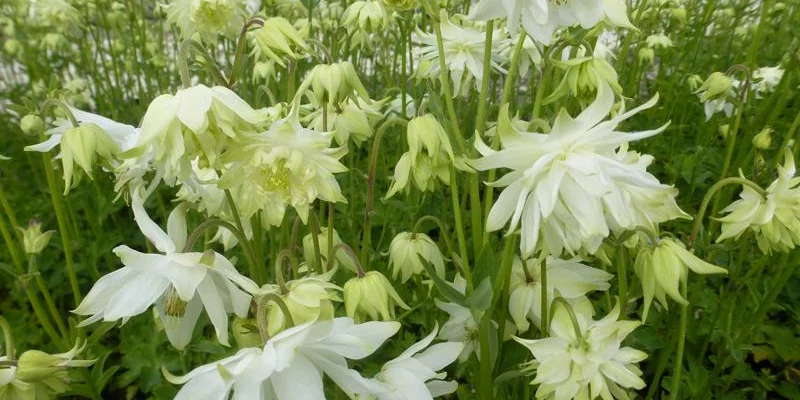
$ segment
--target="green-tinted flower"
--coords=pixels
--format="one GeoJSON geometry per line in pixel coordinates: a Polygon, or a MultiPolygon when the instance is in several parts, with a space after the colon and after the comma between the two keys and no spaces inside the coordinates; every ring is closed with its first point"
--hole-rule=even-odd
{"type": "Polygon", "coordinates": [[[65,194],[79,182],[79,176],[74,176],[74,165],[77,164],[91,180],[94,163],[98,155],[104,159],[110,159],[119,152],[119,148],[107,132],[94,123],[84,123],[77,127],[68,128],[61,139],[61,153],[64,179],[65,183],[65,194]]]}
{"type": "Polygon", "coordinates": [[[175,0],[166,6],[168,22],[178,27],[183,38],[191,38],[196,32],[204,41],[215,42],[218,35],[231,37],[238,33],[242,26],[245,13],[245,2],[241,0],[175,0]]]}
{"type": "Polygon", "coordinates": [[[644,47],[639,49],[638,54],[638,59],[640,63],[647,65],[652,65],[654,61],[655,55],[655,51],[651,48],[644,47]]]}
{"type": "Polygon", "coordinates": [[[387,14],[379,1],[372,0],[366,1],[357,1],[349,5],[342,17],[344,20],[344,25],[349,32],[360,30],[367,32],[375,32],[379,31],[385,27],[389,19],[387,14]]]}
{"type": "Polygon", "coordinates": [[[295,60],[301,57],[306,52],[308,47],[299,31],[287,20],[281,17],[274,17],[265,20],[262,27],[250,31],[248,35],[253,43],[253,52],[258,59],[272,61],[278,64],[282,67],[286,67],[286,60],[295,60]]]}
{"type": "Polygon", "coordinates": [[[23,234],[23,243],[26,254],[38,254],[46,247],[52,235],[55,231],[51,230],[46,232],[42,232],[40,223],[36,220],[30,220],[27,229],[19,227],[16,228],[23,234]]]}
{"type": "Polygon", "coordinates": [[[377,271],[370,271],[363,275],[352,278],[344,284],[344,299],[347,316],[358,320],[363,320],[365,314],[371,320],[379,320],[389,321],[395,318],[394,306],[396,305],[408,310],[409,307],[398,294],[384,275],[377,271]]]}
{"type": "Polygon", "coordinates": [[[703,102],[727,97],[733,86],[732,78],[720,72],[714,72],[708,77],[698,89],[698,95],[703,102]]]}
{"type": "Polygon", "coordinates": [[[390,244],[389,253],[389,266],[393,271],[392,275],[393,279],[397,279],[398,275],[402,276],[400,281],[405,282],[413,275],[421,274],[425,269],[422,263],[426,262],[431,264],[439,277],[445,277],[444,262],[444,258],[436,243],[428,236],[422,233],[401,232],[395,237],[390,244]]]}
{"type": "MultiPolygon", "coordinates": [[[[318,276],[310,276],[287,282],[286,285],[287,291],[283,293],[277,285],[269,284],[263,286],[255,296],[257,298],[262,294],[273,293],[278,295],[285,304],[295,326],[316,320],[326,320],[334,318],[334,307],[333,302],[342,302],[337,292],[343,289],[329,281],[337,269],[332,269],[328,273],[318,276]]],[[[270,301],[266,309],[269,336],[273,336],[277,333],[289,328],[288,320],[279,306],[270,301]]]]}
{"type": "Polygon", "coordinates": [[[55,394],[64,393],[69,387],[70,380],[67,375],[67,368],[86,367],[93,365],[96,360],[74,360],[73,358],[83,350],[85,346],[76,345],[69,352],[57,354],[50,354],[37,350],[30,350],[22,353],[18,361],[15,378],[31,385],[36,395],[30,399],[43,399],[50,398],[55,394]]]}
{"type": "Polygon", "coordinates": [[[611,54],[605,46],[598,42],[591,57],[583,55],[588,50],[583,47],[579,48],[575,57],[565,61],[554,61],[556,66],[563,70],[563,77],[551,95],[543,101],[549,103],[569,94],[580,99],[594,99],[600,86],[609,86],[615,95],[621,95],[622,89],[618,82],[618,75],[607,59],[611,54]]]}
{"type": "MultiPolygon", "coordinates": [[[[329,107],[335,107],[343,102],[347,99],[368,99],[369,97],[365,88],[361,82],[353,66],[350,62],[346,61],[340,63],[316,65],[310,72],[303,83],[303,89],[310,89],[309,95],[313,97],[317,104],[325,104],[329,107]]],[[[302,94],[302,91],[298,90],[298,96],[302,94]]]]}
{"type": "Polygon", "coordinates": [[[391,10],[396,11],[407,11],[415,8],[420,5],[420,0],[381,0],[382,4],[391,10]]]}
{"type": "MultiPolygon", "coordinates": [[[[328,239],[328,227],[321,227],[318,239],[322,263],[327,265],[328,259],[328,247],[332,248],[343,243],[337,231],[334,229],[332,235],[333,235],[332,246],[329,246],[328,239]]],[[[315,252],[314,248],[313,237],[309,232],[302,240],[304,259],[312,271],[317,269],[315,252]]],[[[333,267],[337,267],[341,265],[351,272],[356,273],[356,268],[353,259],[348,256],[344,251],[339,250],[335,252],[333,267]]]]}
{"type": "Polygon", "coordinates": [[[389,198],[400,191],[409,189],[409,184],[413,182],[420,191],[433,191],[437,179],[446,185],[450,183],[450,166],[455,158],[448,136],[441,124],[430,113],[410,120],[407,127],[407,139],[409,146],[409,151],[403,154],[396,165],[392,185],[384,198],[389,198]]]}
{"type": "Polygon", "coordinates": [[[662,238],[654,245],[644,245],[637,256],[635,263],[635,271],[642,283],[644,299],[644,307],[642,320],[646,321],[650,305],[654,297],[665,307],[667,307],[665,295],[667,295],[680,304],[685,305],[689,302],[680,295],[679,284],[687,280],[689,269],[699,274],[728,273],[725,269],[703,261],[690,252],[680,243],[671,238],[662,238]]]}

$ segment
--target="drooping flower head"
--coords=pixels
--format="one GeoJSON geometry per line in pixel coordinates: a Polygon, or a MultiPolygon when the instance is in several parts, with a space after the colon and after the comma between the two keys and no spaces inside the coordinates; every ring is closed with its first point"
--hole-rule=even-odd
{"type": "Polygon", "coordinates": [[[300,32],[287,20],[281,17],[273,17],[263,21],[263,26],[250,31],[248,35],[254,45],[253,52],[258,59],[271,61],[276,63],[282,67],[286,67],[286,60],[295,60],[301,57],[307,51],[308,46],[300,32]]]}
{"type": "Polygon", "coordinates": [[[423,273],[425,269],[422,263],[425,262],[430,263],[440,277],[445,277],[444,262],[444,258],[438,246],[427,234],[420,233],[403,232],[396,235],[390,244],[389,253],[389,268],[393,270],[392,278],[397,279],[399,275],[402,282],[406,282],[411,276],[423,273]]]}
{"type": "Polygon", "coordinates": [[[455,159],[454,153],[447,134],[436,118],[429,114],[410,119],[406,131],[409,150],[403,154],[396,164],[392,184],[384,198],[388,198],[401,191],[409,192],[412,182],[420,191],[434,191],[437,180],[446,185],[450,184],[450,168],[455,159]]]}
{"type": "Polygon", "coordinates": [[[130,317],[143,313],[154,303],[164,325],[170,342],[178,349],[184,348],[190,341],[193,329],[204,308],[216,330],[218,340],[226,346],[228,342],[228,314],[232,313],[246,318],[251,298],[250,292],[257,290],[256,284],[240,274],[224,256],[212,251],[204,253],[183,251],[187,236],[184,204],[179,206],[169,215],[167,233],[151,220],[144,208],[144,200],[140,193],[135,192],[131,194],[133,212],[140,230],[162,254],[141,253],[124,245],[117,247],[113,250],[125,266],[100,278],[73,313],[91,316],[78,325],[85,326],[100,320],[107,321],[122,319],[124,324],[130,317]]]}
{"type": "Polygon", "coordinates": [[[563,109],[557,116],[549,134],[520,131],[513,125],[506,109],[501,110],[498,126],[502,149],[497,152],[479,141],[474,145],[484,157],[469,163],[478,170],[506,168],[512,171],[489,185],[505,187],[489,213],[486,229],[492,231],[500,229],[510,220],[509,233],[522,226],[520,249],[524,257],[530,257],[540,243],[550,254],[559,255],[565,250],[573,255],[582,249],[593,254],[612,230],[625,230],[640,227],[654,230],[655,224],[686,215],[675,203],[676,189],[663,184],[645,170],[654,158],[627,150],[629,142],[653,136],[666,128],[627,133],[617,130],[620,123],[644,109],[652,107],[657,100],[657,96],[643,105],[604,121],[613,106],[613,93],[608,87],[600,86],[596,100],[577,117],[572,119],[563,109]]]}

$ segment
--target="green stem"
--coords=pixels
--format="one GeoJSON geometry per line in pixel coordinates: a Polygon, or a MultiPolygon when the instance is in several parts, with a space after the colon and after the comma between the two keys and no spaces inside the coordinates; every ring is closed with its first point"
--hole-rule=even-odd
{"type": "Polygon", "coordinates": [[[61,100],[56,98],[51,98],[44,100],[42,104],[39,109],[39,114],[43,116],[48,109],[52,107],[61,109],[70,121],[73,127],[79,127],[79,123],[68,105],[61,100]]]}
{"type": "Polygon", "coordinates": [[[444,239],[450,255],[453,251],[452,242],[450,238],[449,231],[445,227],[442,221],[438,218],[434,216],[430,215],[425,215],[416,221],[413,227],[411,232],[412,236],[420,231],[422,224],[427,221],[431,221],[435,223],[439,229],[441,235],[444,239]]]}
{"type": "Polygon", "coordinates": [[[437,42],[438,56],[438,60],[440,71],[439,75],[442,88],[445,98],[445,103],[450,125],[450,129],[455,137],[460,153],[464,153],[466,149],[466,142],[460,130],[453,100],[452,90],[450,84],[449,75],[445,60],[444,54],[445,54],[441,29],[441,23],[437,20],[433,22],[437,42]]]}
{"type": "MultiPolygon", "coordinates": [[[[686,332],[689,309],[689,304],[681,306],[679,331],[677,348],[675,358],[673,365],[674,373],[673,371],[672,383],[670,391],[670,399],[674,400],[678,399],[681,377],[683,368],[682,364],[685,345],[686,332]]],[[[681,294],[684,299],[687,298],[687,280],[683,280],[681,283],[681,294]]]]}
{"type": "Polygon", "coordinates": [[[29,257],[29,266],[28,273],[33,276],[34,276],[38,287],[45,301],[45,303],[59,331],[63,337],[68,337],[68,332],[62,320],[62,317],[58,310],[46,285],[41,275],[38,271],[35,254],[31,254],[29,257]]]}
{"type": "MultiPolygon", "coordinates": [[[[627,278],[627,262],[624,245],[618,247],[618,256],[616,261],[618,270],[618,279],[619,283],[618,292],[619,300],[621,307],[621,318],[626,318],[626,310],[628,289],[627,278]]],[[[656,246],[654,242],[652,246],[656,246]]]]}
{"type": "Polygon", "coordinates": [[[189,235],[181,252],[185,253],[192,251],[194,245],[201,235],[205,233],[206,231],[220,226],[228,230],[235,235],[239,242],[246,241],[247,239],[243,231],[241,231],[235,226],[229,222],[217,218],[211,219],[205,221],[196,227],[189,235]]]}
{"type": "Polygon", "coordinates": [[[285,249],[280,251],[276,257],[274,268],[275,278],[278,285],[281,293],[284,294],[288,293],[288,290],[284,276],[283,270],[283,264],[284,260],[288,258],[293,269],[294,267],[294,256],[290,249],[285,249]]]}
{"type": "Polygon", "coordinates": [[[68,223],[61,196],[61,192],[58,187],[53,171],[50,165],[50,156],[46,153],[42,153],[41,157],[45,172],[51,199],[57,219],[59,230],[59,235],[61,238],[66,264],[68,278],[73,295],[74,304],[77,306],[81,302],[82,298],[75,268],[73,261],[72,249],[70,245],[70,240],[68,230],[68,223]]]}
{"type": "Polygon", "coordinates": [[[3,333],[6,351],[6,356],[8,359],[8,361],[15,361],[15,344],[12,332],[11,327],[7,321],[3,316],[0,316],[0,329],[3,333]]]}
{"type": "Polygon", "coordinates": [[[560,297],[555,297],[552,302],[550,309],[550,316],[545,325],[543,322],[543,326],[547,325],[549,331],[549,326],[552,322],[555,315],[555,307],[560,304],[568,313],[574,333],[578,342],[582,342],[582,334],[581,329],[574,311],[568,302],[564,298],[560,297]]]}
{"type": "MultiPolygon", "coordinates": [[[[250,243],[246,236],[240,216],[231,193],[229,189],[224,189],[225,196],[236,225],[236,227],[242,234],[237,236],[241,245],[249,266],[249,272],[252,279],[258,279],[259,266],[256,263],[254,254],[250,243]]],[[[231,232],[235,234],[235,230],[231,232]]]]}
{"type": "Polygon", "coordinates": [[[549,336],[549,325],[550,317],[548,314],[549,309],[548,300],[547,260],[546,255],[541,263],[540,268],[541,296],[540,294],[541,318],[541,329],[543,338],[549,336]]]}
{"type": "Polygon", "coordinates": [[[450,165],[450,185],[451,197],[454,215],[456,233],[457,237],[460,256],[465,279],[467,283],[467,294],[471,291],[473,287],[472,276],[471,269],[469,265],[468,252],[463,223],[457,179],[455,168],[451,163],[450,165]]]}
{"type": "Polygon", "coordinates": [[[405,126],[409,123],[403,119],[392,117],[382,124],[378,129],[373,139],[373,143],[370,151],[367,182],[367,195],[363,223],[363,234],[361,246],[361,265],[369,265],[369,257],[371,237],[371,218],[373,210],[376,173],[378,156],[380,149],[381,141],[386,131],[391,127],[395,125],[401,125],[405,126]]]}
{"type": "Polygon", "coordinates": [[[287,327],[291,327],[295,325],[293,318],[288,308],[288,307],[280,296],[274,293],[269,293],[261,296],[258,302],[257,311],[257,322],[259,331],[265,343],[269,340],[267,312],[267,305],[270,300],[277,305],[281,310],[287,323],[287,327]]]}
{"type": "MultiPolygon", "coordinates": [[[[321,249],[319,239],[320,234],[321,236],[321,231],[316,211],[310,212],[310,227],[315,256],[315,270],[318,275],[322,275],[324,272],[322,262],[321,249]]],[[[329,260],[332,258],[330,254],[326,255],[329,260]]]]}
{"type": "Polygon", "coordinates": [[[704,197],[694,221],[690,235],[687,241],[687,248],[690,249],[693,247],[702,224],[702,222],[711,199],[720,189],[729,184],[739,184],[750,187],[762,196],[762,198],[766,196],[765,191],[755,183],[747,179],[738,177],[730,177],[722,179],[713,185],[708,191],[704,197]]]}

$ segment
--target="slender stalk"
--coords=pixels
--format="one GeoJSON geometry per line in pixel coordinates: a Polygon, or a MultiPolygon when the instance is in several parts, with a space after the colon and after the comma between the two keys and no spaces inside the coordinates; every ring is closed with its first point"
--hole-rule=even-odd
{"type": "Polygon", "coordinates": [[[9,361],[15,361],[15,344],[10,324],[8,322],[4,317],[0,315],[0,330],[2,330],[5,344],[6,352],[6,356],[9,361]]]}
{"type": "Polygon", "coordinates": [[[452,242],[450,238],[449,232],[446,228],[442,221],[438,218],[434,216],[430,215],[425,215],[416,221],[411,231],[412,235],[420,231],[422,224],[427,221],[431,221],[435,223],[439,229],[441,235],[444,239],[449,252],[452,254],[453,250],[452,242]]]}
{"type": "Polygon", "coordinates": [[[442,88],[444,93],[446,109],[448,116],[451,131],[455,138],[460,153],[464,153],[466,149],[466,142],[459,127],[458,120],[453,101],[453,93],[450,84],[450,80],[448,70],[445,62],[443,40],[441,30],[441,25],[437,18],[433,23],[435,33],[437,42],[438,55],[438,60],[440,71],[439,75],[442,88]]]}
{"type": "Polygon", "coordinates": [[[621,307],[620,313],[621,319],[626,317],[626,310],[628,289],[627,278],[627,260],[624,245],[618,247],[618,256],[616,261],[618,270],[618,283],[619,281],[618,292],[619,300],[621,307]]]}
{"type": "Polygon", "coordinates": [[[472,290],[473,285],[471,269],[469,265],[468,253],[462,216],[459,193],[457,180],[457,176],[455,170],[455,168],[451,163],[450,168],[450,187],[457,239],[464,277],[467,283],[467,290],[468,294],[472,290]]]}
{"type": "Polygon", "coordinates": [[[549,334],[549,325],[550,317],[548,314],[549,307],[548,302],[547,258],[548,257],[544,257],[541,263],[540,268],[541,296],[540,296],[542,337],[547,337],[549,334]]]}
{"type": "Polygon", "coordinates": [[[580,342],[583,335],[575,313],[571,306],[564,298],[560,297],[555,297],[552,302],[550,310],[550,315],[548,319],[546,325],[543,321],[543,326],[547,325],[549,331],[549,326],[552,322],[555,315],[555,307],[560,304],[568,313],[571,323],[573,329],[577,340],[580,342]]]}
{"type": "Polygon", "coordinates": [[[378,156],[380,149],[381,141],[386,131],[391,127],[395,125],[408,125],[406,120],[394,117],[389,119],[381,125],[375,134],[370,152],[367,182],[367,195],[363,223],[363,234],[361,246],[361,265],[369,265],[369,256],[371,237],[371,228],[370,223],[373,210],[375,183],[378,156]]]}
{"type": "Polygon", "coordinates": [[[29,274],[34,276],[38,287],[45,301],[47,308],[56,324],[56,326],[63,337],[68,337],[68,332],[62,320],[62,316],[55,305],[49,290],[45,284],[44,280],[38,271],[35,254],[31,254],[29,257],[29,274]]]}
{"type": "MultiPolygon", "coordinates": [[[[310,225],[312,240],[315,256],[315,270],[318,275],[323,274],[325,270],[323,268],[322,261],[321,248],[319,238],[321,235],[321,229],[319,224],[319,220],[315,212],[310,212],[310,225]]],[[[329,254],[326,256],[329,260],[333,257],[329,254]]]]}
{"type": "MultiPolygon", "coordinates": [[[[224,190],[227,202],[234,219],[236,227],[242,235],[237,236],[241,245],[249,266],[249,272],[252,279],[257,279],[259,275],[259,267],[256,263],[256,259],[253,252],[251,245],[245,234],[242,222],[233,198],[229,189],[224,190]]],[[[235,235],[235,231],[233,231],[235,235]]]]}
{"type": "Polygon", "coordinates": [[[687,248],[691,249],[693,247],[702,224],[702,222],[711,199],[720,189],[729,184],[739,184],[750,187],[763,197],[766,195],[765,191],[755,183],[744,178],[734,177],[729,177],[720,180],[709,189],[702,201],[699,209],[694,221],[690,235],[687,241],[687,248]]]}
{"type": "MultiPolygon", "coordinates": [[[[679,331],[677,348],[675,358],[673,365],[674,373],[673,371],[672,383],[670,391],[670,399],[674,400],[678,399],[681,378],[683,367],[682,367],[685,344],[686,332],[689,309],[689,305],[687,304],[681,306],[679,331]]],[[[681,294],[683,298],[687,298],[687,280],[683,280],[681,283],[681,294]]]]}
{"type": "Polygon", "coordinates": [[[269,333],[267,314],[267,304],[271,301],[280,308],[289,328],[295,325],[293,318],[288,308],[288,307],[280,296],[274,293],[269,293],[264,295],[260,296],[257,308],[257,323],[259,331],[264,342],[269,340],[269,333]]]}

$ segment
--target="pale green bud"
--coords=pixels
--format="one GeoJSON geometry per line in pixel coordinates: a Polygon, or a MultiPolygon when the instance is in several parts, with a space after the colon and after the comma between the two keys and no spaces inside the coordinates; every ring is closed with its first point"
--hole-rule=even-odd
{"type": "Polygon", "coordinates": [[[696,74],[692,74],[690,75],[689,75],[686,82],[690,89],[690,90],[695,91],[703,84],[703,78],[696,74]]]}
{"type": "Polygon", "coordinates": [[[638,59],[640,63],[648,65],[652,65],[655,57],[655,53],[653,49],[644,47],[638,50],[638,59]]]}
{"type": "Polygon", "coordinates": [[[304,83],[305,87],[310,87],[313,95],[319,104],[327,103],[331,107],[337,106],[349,98],[355,99],[359,98],[368,99],[369,97],[365,88],[358,77],[354,67],[350,62],[346,61],[340,63],[316,65],[309,74],[304,83]]]}
{"type": "Polygon", "coordinates": [[[387,321],[394,320],[395,316],[394,307],[396,305],[408,310],[409,307],[400,297],[386,277],[377,271],[370,271],[362,276],[354,277],[344,284],[344,299],[347,316],[362,322],[364,314],[371,320],[380,320],[387,321]]]}
{"type": "Polygon", "coordinates": [[[45,391],[49,390],[55,393],[62,393],[68,389],[69,385],[66,369],[72,367],[87,367],[93,364],[96,360],[73,360],[74,357],[83,350],[83,346],[76,345],[73,349],[66,353],[54,354],[53,355],[36,350],[30,350],[23,353],[19,358],[16,373],[16,378],[22,381],[36,385],[41,385],[40,390],[45,391]]]}
{"type": "Polygon", "coordinates": [[[257,325],[257,321],[254,319],[248,319],[237,317],[235,317],[232,324],[232,332],[237,344],[240,348],[249,347],[262,347],[264,343],[258,330],[257,325]]]}
{"type": "Polygon", "coordinates": [[[28,114],[23,117],[20,121],[20,127],[23,133],[30,135],[38,135],[44,131],[44,123],[41,117],[37,115],[33,114],[28,114]]]}
{"type": "Polygon", "coordinates": [[[700,99],[704,102],[726,96],[733,87],[732,79],[726,74],[719,72],[714,72],[705,80],[698,90],[700,99]]]}
{"type": "Polygon", "coordinates": [[[15,55],[19,53],[22,47],[21,43],[18,40],[14,39],[9,39],[4,42],[4,49],[7,53],[11,55],[15,55]]]}
{"type": "Polygon", "coordinates": [[[381,5],[379,1],[371,0],[366,1],[357,1],[348,6],[343,15],[344,25],[349,32],[361,30],[367,32],[373,32],[378,31],[384,28],[388,20],[388,16],[381,5]]]}
{"type": "Polygon", "coordinates": [[[411,276],[423,273],[424,269],[423,261],[432,265],[437,275],[441,277],[445,277],[444,258],[438,246],[428,235],[421,233],[402,232],[395,236],[390,245],[389,252],[389,266],[393,271],[393,279],[397,279],[399,274],[402,282],[406,282],[411,276]]]}
{"type": "Polygon", "coordinates": [[[413,155],[418,155],[424,151],[429,155],[437,155],[443,150],[451,159],[455,158],[447,133],[437,119],[432,114],[427,114],[422,116],[411,119],[408,123],[407,128],[407,138],[409,146],[409,152],[413,155]]]}
{"type": "Polygon", "coordinates": [[[686,9],[682,7],[677,7],[679,8],[673,8],[672,7],[671,12],[672,19],[681,24],[685,24],[687,20],[687,13],[686,9]]]}
{"type": "Polygon", "coordinates": [[[723,140],[727,140],[729,133],[730,128],[729,124],[723,124],[718,127],[718,132],[720,136],[721,136],[723,140]]]}
{"type": "Polygon", "coordinates": [[[269,60],[278,64],[283,67],[286,67],[285,59],[295,60],[301,57],[309,49],[302,34],[287,20],[281,17],[274,17],[265,20],[263,26],[250,32],[248,35],[253,43],[253,52],[259,59],[265,61],[269,60]]]}
{"type": "Polygon", "coordinates": [[[753,137],[752,142],[756,149],[761,150],[765,150],[769,148],[772,143],[772,134],[773,130],[769,127],[764,127],[758,134],[753,137]]]}
{"type": "Polygon", "coordinates": [[[61,141],[61,153],[65,184],[65,194],[67,194],[72,186],[73,182],[73,174],[74,164],[76,164],[84,171],[87,176],[92,177],[93,163],[98,155],[104,159],[110,159],[119,152],[118,146],[104,130],[95,124],[91,123],[84,123],[77,127],[71,127],[66,130],[61,141]]]}
{"type": "Polygon", "coordinates": [[[51,230],[46,232],[42,232],[41,225],[36,219],[30,220],[26,229],[19,227],[16,228],[23,234],[23,246],[26,253],[31,254],[39,254],[47,245],[52,235],[55,231],[51,230]]]}

